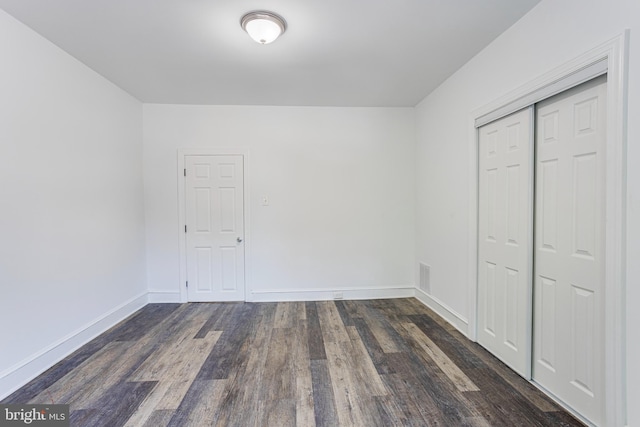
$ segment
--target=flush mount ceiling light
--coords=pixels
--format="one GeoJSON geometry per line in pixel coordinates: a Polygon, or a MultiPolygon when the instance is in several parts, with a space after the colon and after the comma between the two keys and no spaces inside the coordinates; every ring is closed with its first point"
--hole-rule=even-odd
{"type": "Polygon", "coordinates": [[[246,14],[241,18],[241,26],[249,35],[255,41],[262,44],[267,44],[276,40],[279,36],[285,32],[287,26],[285,20],[280,16],[274,13],[266,11],[254,11],[246,14]]]}

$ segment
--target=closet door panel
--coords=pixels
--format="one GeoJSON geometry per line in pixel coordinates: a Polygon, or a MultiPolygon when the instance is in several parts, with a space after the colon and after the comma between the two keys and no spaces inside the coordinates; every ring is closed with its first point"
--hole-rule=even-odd
{"type": "Polygon", "coordinates": [[[597,425],[602,423],[604,411],[603,383],[604,379],[603,302],[604,290],[604,173],[606,79],[602,77],[539,103],[536,115],[536,179],[534,313],[534,352],[533,375],[535,381],[597,425]]]}
{"type": "Polygon", "coordinates": [[[532,109],[526,109],[479,128],[479,229],[478,342],[516,371],[526,377],[530,377],[531,355],[531,291],[533,238],[532,233],[532,163],[533,138],[532,109]]]}

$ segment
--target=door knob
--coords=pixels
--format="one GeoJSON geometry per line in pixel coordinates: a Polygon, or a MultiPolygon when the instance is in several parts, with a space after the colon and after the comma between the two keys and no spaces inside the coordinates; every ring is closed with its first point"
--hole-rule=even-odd
{"type": "Polygon", "coordinates": [[[242,238],[238,237],[236,238],[238,239],[236,239],[238,243],[240,243],[244,240],[242,238]]]}

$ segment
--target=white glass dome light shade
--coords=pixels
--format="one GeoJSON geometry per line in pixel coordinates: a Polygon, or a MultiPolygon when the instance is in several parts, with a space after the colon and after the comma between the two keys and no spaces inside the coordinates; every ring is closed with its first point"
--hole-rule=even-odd
{"type": "Polygon", "coordinates": [[[283,18],[271,12],[261,11],[251,12],[243,16],[241,20],[241,26],[249,35],[255,41],[262,44],[267,44],[272,42],[278,38],[286,29],[286,23],[283,18]]]}
{"type": "Polygon", "coordinates": [[[247,23],[245,29],[248,34],[257,42],[264,44],[272,43],[281,33],[280,27],[275,23],[269,20],[263,19],[255,19],[247,23]]]}

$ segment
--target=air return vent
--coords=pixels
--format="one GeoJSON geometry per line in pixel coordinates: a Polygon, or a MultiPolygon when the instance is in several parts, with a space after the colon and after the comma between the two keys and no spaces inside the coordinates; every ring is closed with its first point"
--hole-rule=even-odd
{"type": "Polygon", "coordinates": [[[419,262],[419,289],[428,294],[432,293],[431,292],[430,281],[430,266],[419,262]]]}

